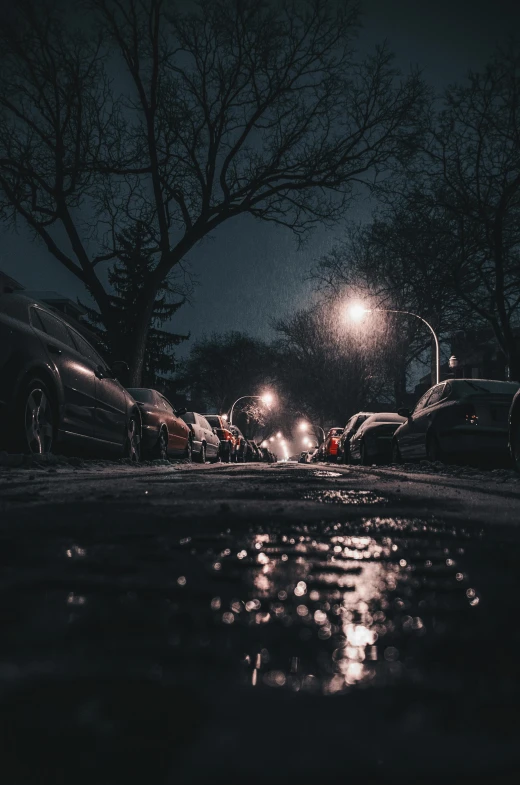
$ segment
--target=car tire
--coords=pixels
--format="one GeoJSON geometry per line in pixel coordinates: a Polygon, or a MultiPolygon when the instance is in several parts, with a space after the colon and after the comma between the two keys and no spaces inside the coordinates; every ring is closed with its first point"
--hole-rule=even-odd
{"type": "Polygon", "coordinates": [[[124,457],[133,462],[139,462],[141,455],[141,439],[139,429],[139,421],[135,414],[131,415],[127,424],[127,432],[124,447],[124,457]]]}
{"type": "Polygon", "coordinates": [[[206,445],[202,442],[200,451],[198,457],[198,462],[202,464],[206,464],[206,445]]]}
{"type": "Polygon", "coordinates": [[[350,452],[350,448],[349,446],[344,448],[342,459],[343,457],[343,464],[347,465],[351,463],[350,452]]]}
{"type": "Polygon", "coordinates": [[[426,454],[427,460],[431,462],[435,462],[439,461],[444,462],[446,457],[439,444],[438,437],[433,433],[428,435],[426,442],[426,454]]]}
{"type": "Polygon", "coordinates": [[[167,433],[163,427],[159,433],[159,437],[156,444],[151,452],[152,459],[159,460],[167,460],[168,454],[168,438],[167,433]]]}
{"type": "Polygon", "coordinates": [[[391,462],[399,464],[403,462],[402,456],[399,447],[397,440],[394,439],[392,443],[392,453],[391,462]]]}
{"type": "Polygon", "coordinates": [[[510,449],[513,465],[517,472],[520,472],[520,416],[516,421],[511,423],[510,449]]]}
{"type": "Polygon", "coordinates": [[[184,460],[188,462],[189,463],[191,463],[193,459],[193,451],[192,440],[191,435],[188,439],[184,454],[184,460]]]}
{"type": "Polygon", "coordinates": [[[370,460],[368,455],[366,446],[364,441],[362,439],[360,446],[360,464],[364,466],[366,466],[370,465],[370,460]]]}
{"type": "Polygon", "coordinates": [[[12,440],[14,450],[27,454],[51,454],[57,432],[57,408],[54,397],[47,384],[40,379],[36,378],[29,381],[25,387],[20,406],[15,416],[15,420],[12,440]]]}

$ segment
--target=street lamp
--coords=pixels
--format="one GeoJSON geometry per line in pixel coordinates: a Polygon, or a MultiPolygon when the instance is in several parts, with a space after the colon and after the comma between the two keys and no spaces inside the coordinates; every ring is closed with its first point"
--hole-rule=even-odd
{"type": "Polygon", "coordinates": [[[363,318],[364,314],[376,312],[393,313],[412,316],[422,321],[429,329],[434,338],[435,346],[435,375],[436,379],[435,384],[438,384],[440,380],[440,354],[438,338],[432,326],[422,317],[417,314],[410,312],[401,310],[376,308],[374,309],[367,309],[361,304],[356,304],[350,307],[350,315],[353,320],[359,321],[363,318]]]}
{"type": "Polygon", "coordinates": [[[273,402],[274,399],[272,393],[266,393],[262,395],[248,395],[242,396],[234,402],[231,408],[229,419],[230,426],[233,424],[233,411],[236,404],[241,400],[248,398],[252,398],[259,399],[265,404],[269,407],[273,402]]]}
{"type": "Polygon", "coordinates": [[[320,426],[316,425],[312,425],[304,421],[299,424],[299,428],[301,431],[308,432],[309,428],[311,428],[314,430],[319,429],[321,432],[322,436],[322,440],[325,441],[325,434],[324,429],[320,426]]]}

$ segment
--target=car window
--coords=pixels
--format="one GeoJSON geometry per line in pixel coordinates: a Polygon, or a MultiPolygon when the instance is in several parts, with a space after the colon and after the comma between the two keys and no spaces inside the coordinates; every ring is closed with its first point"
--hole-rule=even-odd
{"type": "Polygon", "coordinates": [[[222,427],[219,416],[217,415],[207,415],[206,417],[207,421],[210,425],[211,426],[215,428],[222,428],[222,427]]]}
{"type": "Polygon", "coordinates": [[[412,414],[416,414],[426,406],[429,398],[431,394],[431,389],[430,389],[420,398],[415,407],[412,414]]]}
{"type": "Polygon", "coordinates": [[[71,330],[72,335],[77,348],[77,351],[97,365],[103,368],[107,367],[105,362],[92,346],[75,330],[71,330]]]}
{"type": "Polygon", "coordinates": [[[463,380],[457,380],[453,382],[454,389],[457,395],[491,394],[514,395],[520,386],[518,382],[512,382],[493,380],[482,380],[478,379],[472,380],[467,379],[463,380]]]}
{"type": "Polygon", "coordinates": [[[445,387],[443,383],[433,388],[433,389],[426,405],[431,406],[437,403],[442,399],[445,387]]]}
{"type": "Polygon", "coordinates": [[[182,415],[181,419],[188,424],[195,424],[195,417],[193,412],[188,412],[183,415],[182,415]]]}
{"type": "Polygon", "coordinates": [[[169,402],[162,395],[158,394],[157,394],[159,401],[161,405],[164,409],[166,411],[170,414],[173,413],[173,408],[169,402]]]}
{"type": "Polygon", "coordinates": [[[42,324],[45,332],[51,337],[57,340],[75,350],[76,348],[71,335],[66,325],[62,321],[50,314],[40,309],[32,309],[35,313],[37,310],[37,316],[42,324]]]}
{"type": "Polygon", "coordinates": [[[128,391],[133,398],[140,403],[144,403],[155,404],[154,391],[144,388],[128,388],[128,391]]]}
{"type": "Polygon", "coordinates": [[[36,308],[30,308],[30,319],[32,326],[44,332],[46,332],[45,328],[42,321],[36,308]]]}

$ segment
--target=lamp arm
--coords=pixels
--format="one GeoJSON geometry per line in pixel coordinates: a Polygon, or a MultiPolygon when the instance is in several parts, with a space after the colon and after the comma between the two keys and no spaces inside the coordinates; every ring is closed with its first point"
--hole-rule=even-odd
{"type": "Polygon", "coordinates": [[[417,314],[410,312],[392,309],[369,309],[372,311],[394,313],[412,316],[422,321],[429,329],[434,339],[436,350],[436,384],[438,384],[440,380],[440,351],[438,338],[436,332],[427,320],[417,314]]]}

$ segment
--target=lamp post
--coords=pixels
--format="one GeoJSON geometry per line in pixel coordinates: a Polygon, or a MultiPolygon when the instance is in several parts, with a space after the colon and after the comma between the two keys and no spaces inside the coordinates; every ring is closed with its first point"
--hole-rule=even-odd
{"type": "Polygon", "coordinates": [[[236,404],[240,401],[247,398],[253,398],[262,400],[269,407],[273,400],[273,396],[269,393],[262,395],[248,395],[242,396],[234,402],[230,410],[229,423],[231,426],[233,423],[233,411],[236,404]]]}
{"type": "Polygon", "coordinates": [[[435,345],[435,375],[436,379],[435,384],[438,384],[440,380],[440,351],[438,338],[432,326],[422,317],[417,314],[410,312],[401,310],[376,308],[374,309],[368,309],[361,305],[356,305],[351,308],[351,315],[355,320],[359,321],[365,313],[381,312],[388,313],[393,313],[412,316],[422,321],[429,329],[434,339],[435,345]]]}
{"type": "Polygon", "coordinates": [[[301,431],[307,432],[310,426],[314,431],[318,429],[321,431],[323,443],[325,440],[325,434],[324,430],[321,426],[317,425],[313,425],[306,422],[302,422],[299,426],[301,431]]]}

